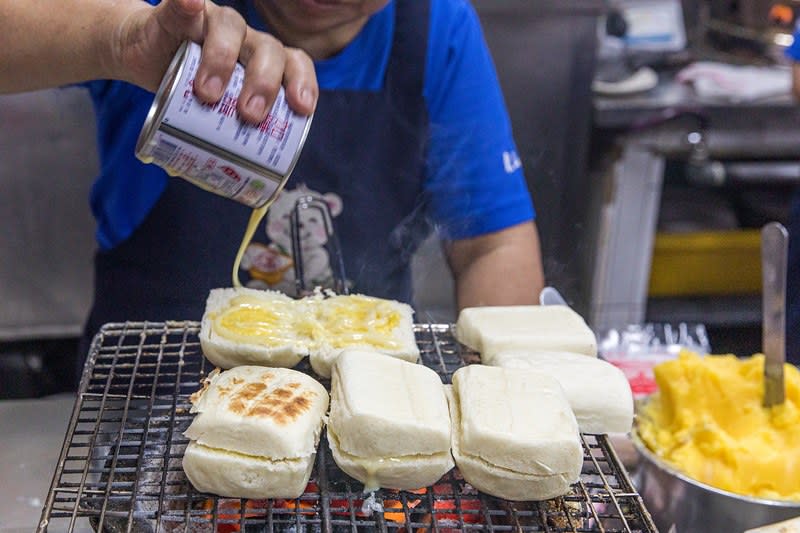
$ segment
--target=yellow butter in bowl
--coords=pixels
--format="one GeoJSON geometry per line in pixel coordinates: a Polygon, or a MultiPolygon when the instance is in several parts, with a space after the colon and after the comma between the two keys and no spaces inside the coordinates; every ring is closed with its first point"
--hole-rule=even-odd
{"type": "Polygon", "coordinates": [[[788,363],[785,368],[786,399],[784,404],[769,409],[762,406],[764,389],[763,382],[764,358],[761,353],[742,359],[731,355],[702,356],[685,350],[675,359],[657,365],[654,370],[659,391],[645,402],[639,413],[637,430],[640,437],[650,450],[695,480],[734,493],[761,498],[800,501],[800,371],[788,363]]]}

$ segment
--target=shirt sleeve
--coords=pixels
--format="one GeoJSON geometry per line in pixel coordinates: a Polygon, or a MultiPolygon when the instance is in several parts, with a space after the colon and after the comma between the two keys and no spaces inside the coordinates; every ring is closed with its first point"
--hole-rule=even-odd
{"type": "Polygon", "coordinates": [[[431,20],[425,90],[430,122],[429,149],[427,164],[426,194],[429,200],[430,214],[440,233],[447,239],[469,238],[496,231],[533,219],[535,213],[512,134],[510,122],[494,66],[475,11],[466,0],[455,0],[447,2],[431,2],[431,20]]]}
{"type": "Polygon", "coordinates": [[[96,135],[98,152],[100,160],[100,172],[92,186],[90,194],[90,206],[97,223],[96,238],[101,249],[106,250],[113,248],[130,236],[142,221],[166,188],[168,176],[159,166],[143,163],[135,157],[135,147],[138,136],[154,96],[143,89],[121,81],[95,80],[79,84],[89,90],[95,110],[97,128],[96,135]]]}
{"type": "Polygon", "coordinates": [[[784,52],[787,58],[793,61],[800,62],[800,26],[798,26],[793,33],[793,42],[784,52]]]}

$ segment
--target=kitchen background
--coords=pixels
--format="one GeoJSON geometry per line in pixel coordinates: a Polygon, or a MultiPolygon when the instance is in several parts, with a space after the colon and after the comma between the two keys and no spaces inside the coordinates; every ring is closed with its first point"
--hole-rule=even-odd
{"type": "MultiPolygon", "coordinates": [[[[800,181],[800,108],[788,95],[788,72],[782,56],[800,1],[695,0],[474,0],[495,58],[524,168],[537,206],[547,278],[600,334],[644,322],[705,324],[713,352],[747,355],[760,350],[761,315],[758,229],[768,220],[786,221],[790,188],[800,181]],[[712,61],[714,80],[727,75],[736,82],[727,90],[702,84],[704,72],[695,72],[694,84],[678,79],[701,61],[712,61]],[[764,68],[754,77],[744,78],[739,66],[764,68]]],[[[38,397],[75,388],[74,364],[79,333],[90,301],[94,225],[88,207],[88,190],[97,170],[93,115],[87,94],[80,89],[68,88],[0,97],[0,299],[0,398],[38,397]]],[[[415,257],[418,321],[453,321],[452,286],[435,239],[430,239],[415,257]]]]}

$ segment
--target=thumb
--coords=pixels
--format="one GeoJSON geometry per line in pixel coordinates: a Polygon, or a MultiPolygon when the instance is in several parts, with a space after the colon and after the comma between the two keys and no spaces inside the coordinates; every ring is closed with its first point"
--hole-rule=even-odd
{"type": "Polygon", "coordinates": [[[160,27],[173,38],[180,40],[188,39],[200,43],[203,39],[203,35],[205,12],[205,0],[165,0],[157,6],[156,18],[160,27]]]}

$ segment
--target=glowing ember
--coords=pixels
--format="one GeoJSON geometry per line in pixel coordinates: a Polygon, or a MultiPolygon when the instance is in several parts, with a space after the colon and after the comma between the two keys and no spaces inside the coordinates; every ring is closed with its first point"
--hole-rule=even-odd
{"type": "MultiPolygon", "coordinates": [[[[402,497],[400,491],[384,490],[385,497],[382,502],[378,500],[369,505],[369,498],[331,498],[330,503],[330,511],[332,515],[362,519],[371,517],[376,512],[382,512],[385,520],[398,524],[405,524],[409,513],[426,501],[432,501],[432,509],[418,513],[411,522],[430,526],[415,529],[415,533],[428,533],[434,524],[440,533],[453,533],[460,531],[459,524],[479,524],[483,522],[481,502],[476,495],[463,494],[450,483],[441,483],[431,487],[405,491],[406,497],[402,497]],[[427,500],[426,496],[431,491],[433,496],[432,500],[427,500]]],[[[271,513],[289,513],[305,515],[313,515],[319,512],[318,503],[312,499],[245,500],[244,505],[237,499],[219,499],[216,503],[210,499],[204,502],[203,509],[210,513],[204,517],[211,521],[215,510],[217,514],[217,533],[241,533],[240,523],[245,518],[266,518],[271,513]]],[[[305,494],[319,494],[319,488],[313,480],[306,488],[305,494]]]]}

